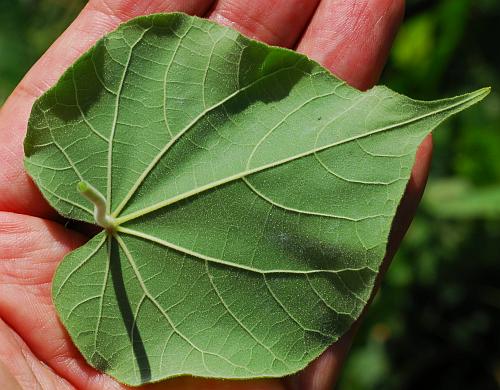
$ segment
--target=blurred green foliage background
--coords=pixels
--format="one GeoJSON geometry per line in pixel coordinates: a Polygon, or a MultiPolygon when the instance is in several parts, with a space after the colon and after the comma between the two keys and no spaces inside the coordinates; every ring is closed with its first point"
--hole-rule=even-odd
{"type": "MultiPolygon", "coordinates": [[[[397,38],[381,82],[400,92],[416,98],[431,99],[450,96],[490,85],[494,90],[484,103],[448,122],[434,134],[435,152],[430,182],[418,214],[357,337],[338,386],[340,390],[378,389],[499,389],[500,385],[500,52],[500,0],[407,0],[406,20],[397,38]]],[[[0,105],[30,67],[65,28],[85,4],[84,0],[0,0],[0,105]]]]}
{"type": "Polygon", "coordinates": [[[374,389],[500,389],[500,52],[498,42],[500,38],[500,0],[407,0],[406,20],[397,38],[381,82],[400,92],[416,98],[431,99],[455,95],[487,85],[492,86],[493,92],[483,103],[446,123],[434,135],[435,146],[431,177],[419,211],[392,265],[354,345],[339,386],[343,390],[374,389]]]}

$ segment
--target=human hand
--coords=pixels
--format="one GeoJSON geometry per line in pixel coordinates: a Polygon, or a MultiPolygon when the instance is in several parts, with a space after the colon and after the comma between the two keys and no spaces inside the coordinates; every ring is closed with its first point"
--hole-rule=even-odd
{"type": "MultiPolygon", "coordinates": [[[[0,359],[6,367],[0,367],[0,388],[7,389],[17,383],[28,389],[40,387],[54,389],[78,388],[89,389],[126,388],[87,365],[75,348],[58,320],[51,301],[50,286],[55,268],[65,254],[86,242],[86,235],[64,227],[64,222],[44,200],[24,171],[22,144],[31,107],[35,99],[56,82],[66,68],[104,34],[112,30],[121,22],[142,14],[178,11],[201,15],[230,26],[253,38],[272,44],[294,48],[314,59],[357,88],[366,89],[376,83],[403,13],[403,0],[275,0],[270,8],[270,1],[218,0],[154,0],[146,2],[130,0],[91,0],[72,25],[30,71],[0,111],[0,359]]],[[[264,390],[292,388],[321,390],[330,388],[337,378],[357,325],[304,371],[285,380],[233,381],[204,380],[184,377],[149,386],[158,389],[210,389],[264,390]]],[[[420,198],[427,175],[431,152],[431,143],[429,138],[420,149],[407,191],[393,226],[388,256],[383,267],[384,271],[409,223],[420,198]]]]}

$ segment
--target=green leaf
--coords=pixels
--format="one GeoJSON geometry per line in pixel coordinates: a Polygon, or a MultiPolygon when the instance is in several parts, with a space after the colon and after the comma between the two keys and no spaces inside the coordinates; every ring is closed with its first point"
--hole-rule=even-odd
{"type": "Polygon", "coordinates": [[[25,143],[26,168],[52,206],[68,218],[101,224],[106,230],[64,258],[53,281],[53,299],[61,320],[88,363],[127,384],[136,385],[183,374],[222,378],[280,377],[302,369],[342,335],[359,316],[370,296],[386,247],[390,227],[411,172],[417,147],[425,136],[446,118],[479,101],[489,92],[485,89],[463,96],[429,103],[414,101],[380,86],[363,93],[353,89],[313,61],[298,53],[249,40],[236,32],[203,19],[177,13],[139,17],[119,27],[79,59],[34,106],[25,143]]]}

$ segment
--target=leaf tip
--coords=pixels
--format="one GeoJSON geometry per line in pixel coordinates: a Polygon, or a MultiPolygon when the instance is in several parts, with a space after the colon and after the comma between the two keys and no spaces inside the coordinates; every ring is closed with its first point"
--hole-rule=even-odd
{"type": "Polygon", "coordinates": [[[467,103],[465,107],[463,108],[466,108],[478,103],[488,96],[491,92],[491,87],[489,86],[477,90],[469,94],[469,98],[467,103]]]}
{"type": "Polygon", "coordinates": [[[478,98],[482,99],[491,93],[492,88],[490,87],[492,86],[487,86],[489,87],[485,87],[478,90],[476,92],[478,98]]]}

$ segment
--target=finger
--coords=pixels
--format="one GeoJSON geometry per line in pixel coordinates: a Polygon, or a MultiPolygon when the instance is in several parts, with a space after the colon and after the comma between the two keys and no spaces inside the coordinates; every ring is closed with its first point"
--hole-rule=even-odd
{"type": "MultiPolygon", "coordinates": [[[[214,0],[174,0],[166,1],[157,0],[145,2],[139,2],[135,0],[91,0],[71,25],[32,68],[25,77],[16,90],[14,97],[18,94],[28,95],[32,98],[37,97],[57,81],[65,70],[80,56],[105,34],[113,30],[120,24],[134,17],[149,13],[178,11],[193,14],[203,14],[214,0]]],[[[8,111],[4,106],[4,111],[8,111]]]]}
{"type": "Polygon", "coordinates": [[[251,38],[259,40],[272,45],[287,47],[292,47],[301,34],[304,28],[309,21],[319,1],[320,0],[276,0],[271,3],[267,0],[219,0],[210,15],[209,18],[221,24],[232,27],[251,38]]]}
{"type": "Polygon", "coordinates": [[[84,237],[68,230],[59,224],[34,217],[11,213],[0,212],[0,297],[0,316],[26,343],[36,356],[60,375],[78,388],[93,389],[109,388],[113,389],[116,385],[110,379],[87,366],[72,344],[58,320],[51,299],[51,282],[55,268],[65,254],[85,241],[84,237]]]}
{"type": "Polygon", "coordinates": [[[71,390],[72,386],[63,379],[59,377],[49,368],[38,360],[33,353],[20,337],[0,319],[0,389],[7,390],[38,389],[37,388],[57,390],[71,390]]]}
{"type": "Polygon", "coordinates": [[[394,37],[404,13],[404,0],[322,0],[298,46],[297,50],[316,60],[341,78],[359,89],[367,89],[376,83],[384,65],[394,37]]]}
{"type": "MultiPolygon", "coordinates": [[[[75,348],[58,319],[51,300],[51,282],[56,267],[65,254],[85,242],[85,237],[75,232],[69,231],[59,224],[34,217],[11,213],[0,212],[0,297],[0,317],[6,320],[10,326],[22,338],[35,354],[58,374],[76,387],[92,390],[105,389],[117,389],[126,390],[123,386],[88,366],[75,348]]],[[[186,377],[144,387],[150,390],[188,390],[192,389],[203,390],[285,390],[279,380],[233,381],[222,382],[213,380],[186,377]]],[[[0,360],[2,356],[1,341],[0,337],[0,360]]]]}
{"type": "Polygon", "coordinates": [[[291,390],[329,390],[333,388],[333,384],[337,381],[339,375],[344,361],[351,346],[353,337],[357,329],[357,322],[353,327],[332,346],[323,353],[321,357],[312,362],[304,371],[294,376],[285,379],[291,390]]]}
{"type": "Polygon", "coordinates": [[[163,382],[146,386],[144,390],[286,390],[279,380],[272,379],[265,379],[248,381],[220,380],[196,378],[183,376],[184,377],[179,377],[163,382]]]}
{"type": "Polygon", "coordinates": [[[213,0],[159,0],[149,1],[123,0],[91,0],[72,24],[31,69],[5,103],[0,112],[0,164],[2,168],[0,174],[0,210],[45,217],[54,218],[56,214],[43,199],[34,185],[25,173],[23,166],[23,150],[22,145],[31,108],[34,100],[55,83],[68,67],[106,33],[114,29],[121,23],[133,17],[147,13],[181,11],[192,14],[203,14],[212,4],[213,0]]]}

